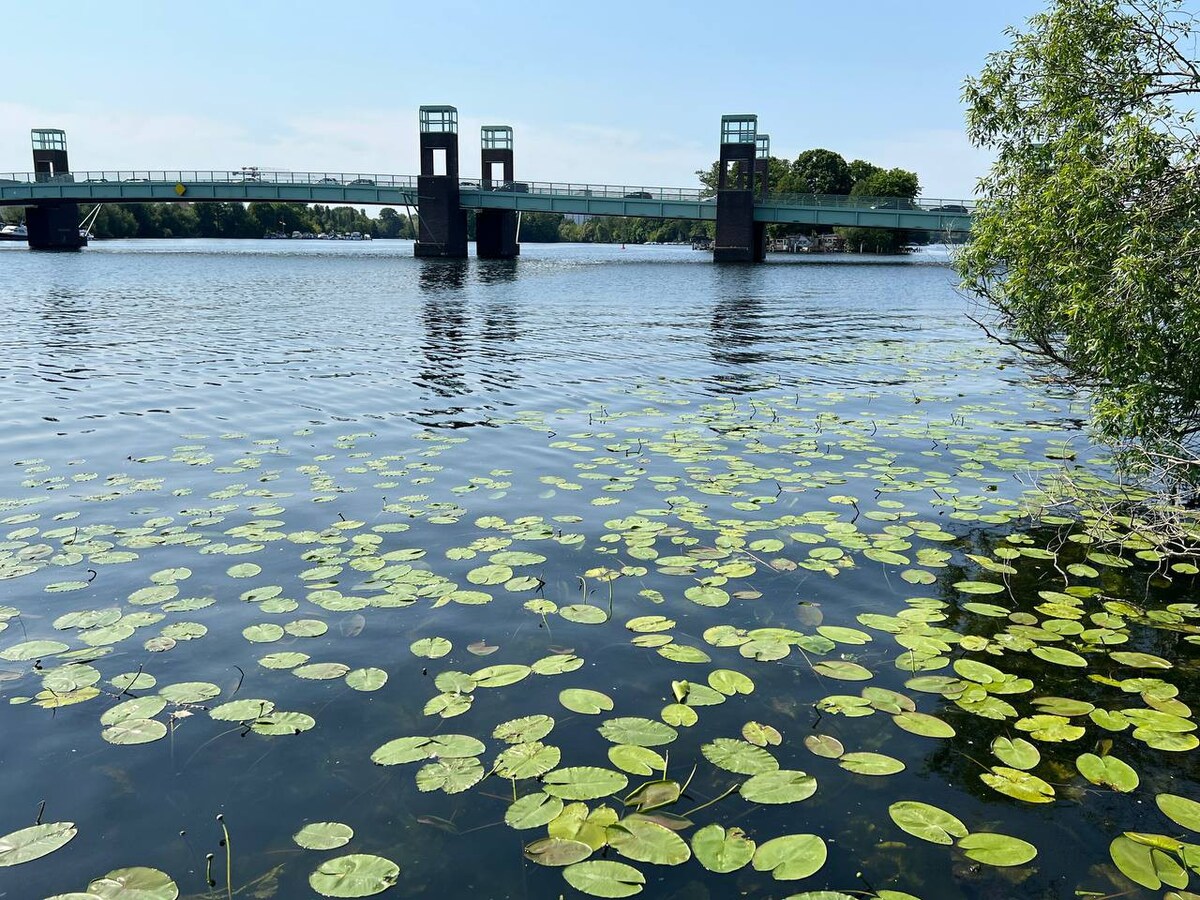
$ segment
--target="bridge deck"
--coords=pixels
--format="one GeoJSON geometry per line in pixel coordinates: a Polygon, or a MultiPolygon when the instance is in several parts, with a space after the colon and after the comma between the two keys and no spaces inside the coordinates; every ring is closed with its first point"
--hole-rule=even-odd
{"type": "MultiPolygon", "coordinates": [[[[189,171],[120,171],[116,172],[79,172],[47,179],[28,173],[0,175],[0,205],[25,205],[58,200],[85,203],[174,202],[294,202],[307,204],[417,206],[417,177],[411,176],[328,173],[189,171]]],[[[534,182],[486,183],[476,179],[460,180],[460,200],[462,208],[715,221],[716,205],[714,194],[700,189],[534,182]]],[[[773,223],[897,228],[938,232],[969,232],[973,205],[970,201],[802,195],[771,195],[755,204],[755,221],[773,223]]]]}

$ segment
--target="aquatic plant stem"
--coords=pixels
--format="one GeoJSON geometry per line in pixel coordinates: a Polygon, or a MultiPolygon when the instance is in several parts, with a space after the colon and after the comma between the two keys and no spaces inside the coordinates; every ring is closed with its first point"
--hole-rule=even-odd
{"type": "Polygon", "coordinates": [[[739,785],[735,784],[721,794],[711,800],[684,813],[684,817],[689,817],[693,814],[715,804],[729,795],[738,789],[739,785]]]}
{"type": "Polygon", "coordinates": [[[232,900],[231,873],[231,844],[228,830],[225,824],[223,814],[218,814],[216,818],[222,829],[224,837],[225,852],[226,858],[226,878],[227,900],[232,900]]]}

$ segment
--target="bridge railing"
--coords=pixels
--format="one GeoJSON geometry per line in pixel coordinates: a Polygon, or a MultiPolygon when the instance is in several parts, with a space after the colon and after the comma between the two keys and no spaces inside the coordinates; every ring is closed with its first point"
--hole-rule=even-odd
{"type": "Polygon", "coordinates": [[[264,183],[286,185],[354,187],[389,187],[416,189],[416,176],[404,176],[363,173],[319,172],[287,172],[265,171],[248,168],[243,170],[118,170],[82,171],[52,176],[36,173],[0,173],[0,185],[58,183],[196,183],[247,184],[264,183]]]}
{"type": "Polygon", "coordinates": [[[900,211],[935,212],[947,215],[970,215],[976,206],[973,200],[953,199],[919,198],[911,200],[906,198],[817,194],[775,193],[767,196],[763,202],[770,205],[789,206],[809,206],[900,211]]]}
{"type": "Polygon", "coordinates": [[[601,199],[635,199],[683,202],[702,202],[709,197],[703,189],[650,187],[637,185],[609,185],[582,183],[523,181],[503,182],[464,178],[460,180],[460,189],[519,193],[539,195],[571,196],[601,199]]]}

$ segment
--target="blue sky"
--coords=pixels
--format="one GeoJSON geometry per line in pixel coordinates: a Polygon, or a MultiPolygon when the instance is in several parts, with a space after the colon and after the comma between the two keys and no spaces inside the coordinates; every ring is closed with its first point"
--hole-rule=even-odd
{"type": "Polygon", "coordinates": [[[464,174],[477,174],[479,124],[514,125],[518,178],[653,186],[689,186],[716,154],[721,114],[754,111],[776,154],[789,157],[814,146],[919,172],[925,197],[967,197],[989,160],[966,142],[959,96],[963,78],[978,71],[987,53],[1007,45],[1002,31],[1044,8],[1047,0],[967,0],[787,2],[459,2],[227,2],[215,0],[194,4],[77,0],[50,16],[43,4],[9,3],[4,7],[6,95],[0,102],[0,172],[31,169],[28,130],[36,125],[66,128],[73,169],[260,167],[304,171],[410,174],[417,170],[416,109],[423,102],[458,106],[464,174]]]}

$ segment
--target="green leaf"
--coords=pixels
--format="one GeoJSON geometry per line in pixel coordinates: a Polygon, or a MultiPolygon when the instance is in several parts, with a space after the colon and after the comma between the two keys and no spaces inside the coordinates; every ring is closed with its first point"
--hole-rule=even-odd
{"type": "Polygon", "coordinates": [[[483,566],[470,570],[467,574],[467,579],[470,583],[478,585],[500,585],[513,577],[513,570],[507,565],[492,564],[483,566]]]}
{"type": "Polygon", "coordinates": [[[507,686],[519,682],[531,674],[532,670],[528,665],[509,664],[486,667],[470,674],[478,687],[489,688],[497,688],[507,686]]]}
{"type": "Polygon", "coordinates": [[[1029,862],[1036,857],[1038,852],[1035,846],[1023,840],[1002,834],[983,832],[974,832],[959,840],[958,845],[970,859],[989,865],[1001,867],[1018,866],[1029,862]]]}
{"type": "Polygon", "coordinates": [[[803,801],[813,795],[817,788],[816,778],[803,772],[795,770],[778,770],[754,775],[741,785],[739,792],[742,797],[750,802],[766,804],[783,804],[803,801]]]}
{"type": "Polygon", "coordinates": [[[344,824],[336,822],[318,822],[305,825],[293,836],[293,841],[302,848],[314,850],[330,850],[343,846],[350,841],[354,834],[353,829],[344,824]]]}
{"type": "Polygon", "coordinates": [[[985,582],[975,581],[962,581],[954,583],[953,587],[963,593],[978,595],[994,594],[1003,592],[1005,590],[1004,585],[985,582]]]}
{"type": "Polygon", "coordinates": [[[1200,832],[1200,802],[1195,801],[1181,796],[1167,793],[1161,793],[1156,796],[1155,801],[1161,812],[1178,825],[1195,832],[1200,832]]]}
{"type": "Polygon", "coordinates": [[[952,845],[955,838],[965,837],[968,833],[967,827],[955,816],[936,807],[919,801],[898,801],[889,806],[889,815],[894,823],[902,830],[915,837],[935,844],[952,845]]]}
{"type": "Polygon", "coordinates": [[[1054,801],[1055,795],[1053,787],[1042,779],[1029,773],[1006,767],[996,766],[989,772],[980,775],[981,780],[1000,793],[1031,803],[1048,803],[1054,801]]]}
{"type": "Polygon", "coordinates": [[[562,690],[559,695],[559,702],[567,709],[580,714],[598,714],[604,711],[611,711],[614,706],[612,699],[600,692],[588,689],[576,688],[562,690]]]}
{"type": "Polygon", "coordinates": [[[325,861],[309,878],[309,883],[313,890],[321,896],[339,898],[361,898],[381,893],[397,883],[400,869],[395,863],[383,857],[367,854],[351,854],[325,861]]]}
{"type": "Polygon", "coordinates": [[[691,854],[687,844],[675,833],[659,824],[647,820],[626,818],[608,827],[608,844],[623,856],[636,861],[662,865],[678,865],[689,859],[691,854]]]}
{"type": "Polygon", "coordinates": [[[440,789],[448,794],[461,793],[478,783],[486,774],[480,761],[474,757],[466,758],[440,758],[422,767],[416,774],[416,783],[419,791],[426,792],[440,789]]]}
{"type": "Polygon", "coordinates": [[[494,769],[502,777],[512,779],[521,779],[538,777],[554,768],[560,761],[561,753],[558,747],[545,745],[537,741],[513,745],[500,753],[495,762],[494,769]]]}
{"type": "Polygon", "coordinates": [[[622,745],[618,745],[608,748],[608,756],[611,762],[620,769],[631,774],[646,776],[662,771],[666,766],[666,760],[655,751],[642,746],[622,745]]]}
{"type": "Polygon", "coordinates": [[[727,696],[738,694],[748,695],[754,690],[754,683],[750,678],[739,672],[727,669],[718,669],[709,673],[707,681],[710,687],[727,696]]]}
{"type": "Polygon", "coordinates": [[[153,719],[137,718],[129,718],[106,728],[101,732],[101,738],[110,743],[120,745],[129,745],[149,743],[165,737],[167,733],[167,727],[162,723],[153,719]]]}
{"type": "Polygon", "coordinates": [[[855,681],[869,680],[873,677],[872,673],[862,666],[852,662],[835,660],[820,661],[811,668],[820,675],[840,680],[855,681]]]}
{"type": "Polygon", "coordinates": [[[1177,861],[1162,850],[1147,845],[1122,835],[1112,841],[1109,849],[1111,858],[1119,870],[1131,880],[1144,887],[1154,890],[1161,888],[1163,884],[1178,888],[1187,887],[1188,874],[1177,861]]]}
{"type": "Polygon", "coordinates": [[[709,761],[720,768],[737,774],[754,775],[777,770],[779,766],[775,758],[763,748],[742,740],[726,738],[719,738],[702,746],[700,750],[709,761]]]}
{"type": "Polygon", "coordinates": [[[601,624],[607,621],[608,615],[602,608],[585,604],[573,604],[559,608],[559,615],[564,619],[579,624],[601,624]]]}
{"type": "Polygon", "coordinates": [[[884,776],[898,773],[905,769],[905,765],[900,761],[884,754],[869,752],[855,752],[843,754],[838,761],[839,766],[856,774],[875,776],[884,776]]]}
{"type": "Polygon", "coordinates": [[[37,825],[21,829],[0,837],[0,867],[12,866],[38,859],[51,853],[71,841],[79,833],[73,822],[56,822],[37,825]]]}
{"type": "Polygon", "coordinates": [[[638,870],[626,864],[607,860],[597,860],[578,863],[563,869],[563,876],[572,887],[588,895],[606,898],[620,898],[632,896],[641,892],[645,883],[645,878],[638,870]]]}
{"type": "Polygon", "coordinates": [[[544,776],[542,783],[543,789],[547,794],[567,800],[590,800],[608,796],[624,789],[628,783],[627,777],[623,774],[596,767],[581,766],[563,768],[551,772],[544,776]]]}
{"type": "Polygon", "coordinates": [[[435,659],[446,655],[452,650],[452,643],[443,637],[422,638],[410,644],[410,650],[415,656],[435,659]]]}
{"type": "Polygon", "coordinates": [[[844,747],[840,741],[828,735],[814,734],[805,737],[804,744],[813,754],[823,758],[836,759],[844,754],[844,747]]]}
{"type": "Polygon", "coordinates": [[[1108,786],[1120,792],[1130,792],[1138,786],[1139,778],[1135,770],[1122,760],[1112,756],[1098,756],[1089,752],[1079,756],[1076,761],[1077,768],[1088,781],[1097,785],[1108,786]]]}
{"type": "Polygon", "coordinates": [[[540,740],[550,733],[556,723],[552,717],[542,714],[537,714],[515,719],[497,725],[493,731],[492,736],[508,743],[517,744],[540,740]]]}
{"type": "Polygon", "coordinates": [[[525,858],[539,865],[551,867],[560,867],[580,862],[590,856],[594,849],[587,844],[576,840],[559,837],[547,837],[532,842],[524,847],[523,852],[525,858]]]}
{"type": "Polygon", "coordinates": [[[795,880],[811,876],[821,869],[827,858],[827,849],[823,840],[815,834],[798,834],[776,838],[758,846],[753,857],[753,868],[758,871],[770,871],[776,880],[795,880]]]}
{"type": "Polygon", "coordinates": [[[131,867],[111,871],[101,878],[94,880],[88,885],[87,894],[89,898],[93,896],[106,900],[175,900],[179,895],[177,884],[164,872],[150,867],[131,867]]]}
{"type": "Polygon", "coordinates": [[[994,755],[1003,762],[1014,769],[1027,770],[1034,768],[1040,761],[1040,753],[1035,745],[1021,738],[1010,739],[1006,737],[996,737],[991,744],[991,750],[994,755]]]}
{"type": "Polygon", "coordinates": [[[678,735],[674,728],[661,722],[637,717],[623,717],[606,720],[598,729],[599,733],[608,740],[616,744],[626,744],[642,747],[652,747],[664,745],[673,742],[678,735]]]}
{"type": "Polygon", "coordinates": [[[521,830],[545,826],[563,811],[563,803],[560,798],[550,796],[540,791],[522,797],[511,804],[505,814],[505,822],[514,829],[521,830]]]}
{"type": "Polygon", "coordinates": [[[384,686],[388,678],[386,671],[372,667],[354,669],[345,675],[346,684],[353,689],[363,692],[372,692],[378,690],[384,686]]]}
{"type": "Polygon", "coordinates": [[[893,722],[904,730],[922,736],[936,738],[949,738],[954,737],[956,733],[953,727],[941,719],[934,716],[914,711],[903,710],[893,717],[893,722]]]}
{"type": "Polygon", "coordinates": [[[741,829],[735,827],[727,830],[718,824],[712,823],[696,831],[692,837],[692,849],[696,858],[707,870],[717,873],[729,873],[742,868],[753,859],[756,848],[755,842],[747,837],[741,829]]]}
{"type": "Polygon", "coordinates": [[[712,660],[705,652],[697,648],[681,644],[671,643],[658,648],[656,652],[665,658],[676,662],[696,664],[708,663],[712,660]]]}

